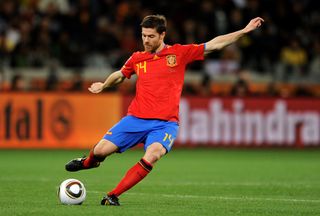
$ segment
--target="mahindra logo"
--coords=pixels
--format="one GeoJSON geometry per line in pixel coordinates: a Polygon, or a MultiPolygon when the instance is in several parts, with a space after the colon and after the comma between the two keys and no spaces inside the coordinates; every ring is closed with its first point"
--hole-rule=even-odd
{"type": "Polygon", "coordinates": [[[206,108],[196,108],[190,105],[188,100],[182,99],[180,105],[180,128],[178,140],[182,143],[206,143],[228,145],[297,145],[319,145],[320,141],[320,116],[318,111],[314,110],[294,110],[288,108],[288,102],[283,100],[270,101],[268,107],[259,105],[257,100],[254,104],[248,104],[243,100],[230,100],[227,109],[224,104],[225,100],[209,100],[206,108]]]}

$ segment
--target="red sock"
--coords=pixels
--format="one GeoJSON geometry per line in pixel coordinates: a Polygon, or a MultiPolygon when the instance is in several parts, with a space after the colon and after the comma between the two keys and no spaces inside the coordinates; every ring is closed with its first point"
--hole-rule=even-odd
{"type": "Polygon", "coordinates": [[[119,196],[124,192],[128,190],[139,182],[151,171],[153,167],[150,163],[143,159],[142,158],[139,162],[130,169],[129,169],[124,177],[116,187],[115,189],[108,193],[108,195],[114,195],[118,197],[119,196]]]}
{"type": "Polygon", "coordinates": [[[94,166],[101,161],[101,160],[94,155],[93,150],[93,148],[90,152],[89,156],[84,160],[83,165],[86,168],[96,167],[94,166]]]}

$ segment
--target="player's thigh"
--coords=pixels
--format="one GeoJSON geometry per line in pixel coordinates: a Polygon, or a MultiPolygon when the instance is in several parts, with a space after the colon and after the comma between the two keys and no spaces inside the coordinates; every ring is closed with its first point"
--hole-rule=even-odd
{"type": "Polygon", "coordinates": [[[104,139],[101,139],[98,144],[94,147],[94,154],[98,156],[107,156],[113,153],[118,151],[119,148],[115,144],[108,140],[104,139]]]}

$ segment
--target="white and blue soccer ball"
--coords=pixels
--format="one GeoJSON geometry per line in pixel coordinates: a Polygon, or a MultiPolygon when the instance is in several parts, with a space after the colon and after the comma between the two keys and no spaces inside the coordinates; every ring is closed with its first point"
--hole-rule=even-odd
{"type": "Polygon", "coordinates": [[[64,180],[60,185],[58,191],[58,197],[60,201],[62,204],[71,205],[78,205],[82,204],[85,200],[86,196],[86,190],[84,184],[80,181],[76,179],[66,179],[68,180],[64,180]]]}

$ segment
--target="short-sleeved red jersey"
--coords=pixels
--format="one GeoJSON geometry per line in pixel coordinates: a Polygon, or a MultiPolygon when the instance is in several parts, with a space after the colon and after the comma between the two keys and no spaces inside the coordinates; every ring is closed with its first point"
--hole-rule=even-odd
{"type": "Polygon", "coordinates": [[[186,65],[192,61],[204,59],[204,44],[198,45],[195,44],[185,45],[176,44],[172,46],[166,45],[159,53],[141,52],[135,52],[127,61],[121,69],[123,75],[129,78],[135,73],[137,75],[136,90],[136,94],[128,109],[128,115],[132,115],[141,118],[154,119],[158,119],[170,121],[179,121],[179,103],[184,81],[184,76],[186,65]]]}

